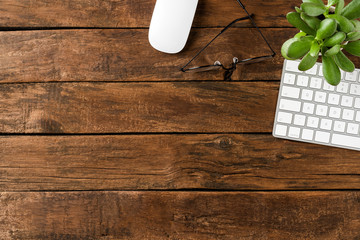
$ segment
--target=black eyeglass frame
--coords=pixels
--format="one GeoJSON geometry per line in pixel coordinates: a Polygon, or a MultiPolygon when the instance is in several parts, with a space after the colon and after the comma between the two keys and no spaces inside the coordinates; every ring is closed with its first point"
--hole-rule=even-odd
{"type": "Polygon", "coordinates": [[[231,80],[231,76],[233,72],[236,68],[237,64],[243,64],[251,62],[256,62],[264,60],[268,58],[273,58],[276,54],[275,52],[265,37],[252,18],[253,14],[250,15],[243,4],[242,4],[240,0],[236,0],[239,4],[244,10],[247,15],[246,17],[239,18],[234,20],[223,29],[207,44],[199,51],[195,55],[193,58],[180,69],[183,72],[202,72],[214,70],[217,70],[221,68],[225,70],[224,80],[231,80]],[[187,68],[188,65],[195,59],[214,41],[223,33],[229,28],[236,23],[240,21],[247,20],[245,19],[249,19],[254,27],[255,27],[273,54],[255,57],[241,60],[235,57],[233,58],[233,62],[230,67],[226,67],[221,63],[219,61],[215,61],[214,64],[210,65],[199,66],[197,67],[187,68]]]}

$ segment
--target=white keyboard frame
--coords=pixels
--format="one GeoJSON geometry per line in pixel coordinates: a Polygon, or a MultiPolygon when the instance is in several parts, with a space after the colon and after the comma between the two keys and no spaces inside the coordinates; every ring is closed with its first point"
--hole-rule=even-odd
{"type": "MultiPolygon", "coordinates": [[[[289,68],[288,62],[296,62],[297,64],[301,61],[297,60],[293,61],[285,59],[284,63],[278,97],[275,118],[273,128],[273,137],[279,138],[328,146],[350,149],[360,151],[360,126],[356,135],[347,133],[345,129],[342,133],[333,130],[334,121],[342,121],[346,122],[346,126],[350,123],[356,123],[360,125],[360,121],[355,121],[357,112],[360,108],[354,108],[356,98],[360,98],[360,91],[358,95],[350,94],[350,87],[356,87],[350,84],[358,84],[360,87],[360,73],[359,69],[355,69],[355,81],[349,81],[344,79],[351,76],[342,71],[342,78],[341,83],[349,83],[347,93],[338,92],[337,86],[333,91],[323,89],[324,83],[327,81],[322,77],[321,63],[316,63],[316,74],[313,68],[305,72],[301,72],[297,68],[291,67],[289,68]],[[294,98],[285,97],[281,95],[284,88],[293,86],[289,84],[284,83],[285,73],[295,74],[294,86],[301,89],[298,99],[294,98]],[[353,120],[351,121],[340,119],[342,118],[337,119],[329,117],[330,107],[339,108],[341,109],[341,116],[344,108],[354,110],[353,120]],[[325,98],[325,103],[317,102],[315,100],[316,91],[327,92],[326,96],[332,93],[340,95],[339,104],[337,105],[331,105],[325,98]],[[280,110],[280,101],[283,99],[293,101],[301,101],[300,112],[284,110],[280,110]],[[346,138],[354,138],[355,142],[357,146],[348,146],[332,143],[334,133],[339,140],[339,135],[344,136],[346,135],[346,138]],[[328,142],[323,142],[315,141],[315,135],[318,130],[319,133],[326,132],[330,133],[330,137],[328,142]],[[291,113],[292,115],[291,123],[278,122],[278,118],[279,112],[291,113]],[[294,122],[295,114],[306,115],[306,122],[303,126],[295,125],[294,122]],[[304,102],[315,104],[315,106],[312,114],[301,112],[304,102]],[[340,105],[342,100],[343,96],[352,96],[353,100],[352,107],[345,107],[340,105]],[[320,128],[320,123],[322,119],[331,119],[332,121],[331,130],[325,130],[320,128]],[[322,82],[320,89],[310,88],[311,81],[311,77],[321,78],[322,82]],[[312,116],[320,119],[317,127],[306,127],[307,119],[312,116]],[[316,105],[323,105],[327,106],[327,112],[326,116],[322,116],[316,115],[316,105]],[[301,99],[301,94],[304,89],[313,90],[312,100],[305,100],[301,99]],[[297,86],[298,76],[303,75],[309,77],[307,86],[297,86]],[[313,130],[312,140],[301,139],[302,133],[304,129],[308,129],[313,130]],[[275,134],[277,124],[287,126],[286,131],[286,136],[275,134]],[[300,128],[299,137],[297,138],[288,136],[290,127],[300,128]]],[[[294,107],[298,108],[296,103],[294,107]]],[[[297,95],[297,91],[293,94],[297,95]]]]}

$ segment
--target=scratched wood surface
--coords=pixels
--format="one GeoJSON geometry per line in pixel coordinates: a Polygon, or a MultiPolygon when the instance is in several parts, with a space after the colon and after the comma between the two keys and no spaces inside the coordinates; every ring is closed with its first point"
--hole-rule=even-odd
{"type": "MultiPolygon", "coordinates": [[[[298,32],[286,22],[285,14],[300,4],[300,0],[292,1],[278,0],[273,1],[247,0],[243,1],[277,53],[276,57],[265,62],[238,67],[233,76],[233,82],[223,82],[223,72],[184,74],[178,70],[224,26],[236,18],[245,16],[235,1],[206,0],[200,1],[187,46],[180,54],[172,55],[157,52],[148,44],[147,33],[155,0],[74,0],[55,1],[0,0],[0,239],[223,239],[360,239],[360,227],[360,152],[276,139],[271,135],[283,59],[280,54],[281,43],[298,32]]],[[[218,60],[228,64],[234,56],[242,58],[270,53],[248,21],[243,21],[218,39],[194,64],[198,65],[218,60]]],[[[359,69],[360,58],[352,58],[359,69]]]]}

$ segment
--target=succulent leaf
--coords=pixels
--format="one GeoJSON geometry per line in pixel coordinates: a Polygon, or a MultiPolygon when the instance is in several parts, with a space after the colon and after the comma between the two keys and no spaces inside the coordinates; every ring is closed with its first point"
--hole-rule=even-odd
{"type": "Polygon", "coordinates": [[[337,44],[338,44],[342,43],[345,39],[346,38],[346,34],[342,32],[338,32],[336,33],[329,38],[325,39],[325,41],[323,43],[324,46],[331,47],[337,44]]]}
{"type": "Polygon", "coordinates": [[[299,13],[295,12],[291,12],[287,14],[286,17],[290,24],[291,24],[295,27],[306,33],[310,35],[315,35],[315,30],[308,26],[301,18],[299,13]]]}
{"type": "Polygon", "coordinates": [[[334,60],[338,67],[347,72],[353,72],[355,70],[355,66],[353,62],[349,59],[348,60],[347,56],[341,51],[335,55],[334,56],[334,60]]]}
{"type": "Polygon", "coordinates": [[[330,49],[325,52],[325,56],[332,56],[337,54],[338,53],[339,53],[341,47],[340,45],[336,45],[330,48],[330,49]]]}
{"type": "Polygon", "coordinates": [[[310,16],[318,16],[324,13],[326,10],[325,6],[320,4],[312,3],[304,3],[302,4],[301,5],[301,9],[305,12],[310,16]]]}
{"type": "Polygon", "coordinates": [[[310,52],[306,54],[301,61],[298,67],[299,70],[302,71],[306,71],[312,68],[315,64],[318,58],[318,55],[314,56],[311,56],[310,52]]]}
{"type": "Polygon", "coordinates": [[[355,19],[360,18],[360,0],[353,0],[346,6],[345,6],[341,12],[341,15],[345,17],[350,20],[351,20],[355,19]]]}
{"type": "Polygon", "coordinates": [[[356,56],[360,57],[360,40],[356,40],[358,41],[354,41],[347,43],[344,47],[344,49],[351,54],[356,56]]]}
{"type": "Polygon", "coordinates": [[[339,67],[336,64],[333,58],[333,57],[322,56],[323,74],[327,82],[331,85],[335,86],[339,84],[341,79],[341,75],[339,67]]]}
{"type": "Polygon", "coordinates": [[[316,35],[316,39],[322,40],[323,39],[327,38],[331,36],[335,33],[337,26],[337,24],[335,20],[330,18],[327,18],[322,21],[321,21],[319,29],[317,31],[316,35]]]}

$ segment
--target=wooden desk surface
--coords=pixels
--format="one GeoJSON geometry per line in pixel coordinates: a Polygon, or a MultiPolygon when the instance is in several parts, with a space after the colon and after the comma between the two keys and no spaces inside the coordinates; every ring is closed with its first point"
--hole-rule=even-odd
{"type": "MultiPolygon", "coordinates": [[[[204,0],[200,3],[189,42],[184,51],[176,55],[163,54],[151,48],[147,40],[148,28],[155,0],[56,0],[52,1],[0,0],[0,239],[227,239],[360,239],[360,152],[276,139],[271,135],[283,59],[280,55],[281,44],[296,32],[286,21],[285,14],[301,2],[281,0],[272,1],[244,0],[245,4],[278,54],[273,60],[246,66],[240,66],[234,74],[232,82],[222,82],[222,72],[210,73],[182,74],[178,69],[222,27],[243,14],[234,1],[204,0]]],[[[248,22],[224,35],[215,49],[225,56],[231,55],[234,49],[246,51],[255,49],[248,22]],[[234,41],[239,35],[248,48],[234,41]]],[[[360,68],[360,60],[356,59],[356,66],[360,68]]]]}

